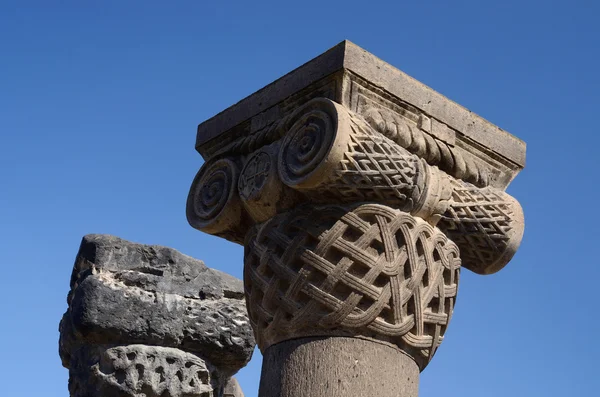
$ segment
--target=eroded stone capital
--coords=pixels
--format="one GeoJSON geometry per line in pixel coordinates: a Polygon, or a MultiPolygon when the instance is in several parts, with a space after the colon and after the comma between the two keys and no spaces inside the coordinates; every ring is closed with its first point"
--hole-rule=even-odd
{"type": "Polygon", "coordinates": [[[135,244],[110,235],[89,235],[84,237],[74,265],[68,302],[69,306],[60,323],[59,352],[64,366],[69,369],[69,390],[72,397],[110,396],[183,397],[218,397],[233,375],[249,361],[255,345],[243,298],[244,294],[241,280],[207,267],[200,261],[167,247],[135,244]]]}

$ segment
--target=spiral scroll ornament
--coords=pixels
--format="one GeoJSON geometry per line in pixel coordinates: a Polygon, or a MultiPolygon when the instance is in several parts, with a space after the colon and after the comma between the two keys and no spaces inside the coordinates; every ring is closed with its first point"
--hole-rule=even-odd
{"type": "Polygon", "coordinates": [[[308,188],[313,187],[321,183],[324,177],[323,173],[327,167],[323,167],[329,158],[341,157],[340,146],[336,151],[336,140],[339,119],[338,110],[339,105],[327,99],[317,99],[309,102],[304,106],[298,109],[291,118],[294,121],[283,140],[278,160],[280,178],[286,185],[297,188],[308,188]]]}
{"type": "Polygon", "coordinates": [[[251,231],[246,239],[244,279],[248,312],[258,345],[263,351],[273,344],[294,338],[312,336],[344,336],[361,337],[393,345],[413,357],[422,370],[427,365],[441,342],[452,313],[457,292],[460,264],[458,247],[436,228],[407,213],[377,204],[365,204],[350,210],[337,206],[303,207],[275,217],[251,231]]]}
{"type": "Polygon", "coordinates": [[[242,209],[237,190],[238,173],[236,164],[228,159],[220,159],[212,163],[206,163],[200,170],[193,181],[187,201],[187,214],[188,222],[195,228],[211,234],[218,234],[224,232],[230,232],[240,222],[242,209]]]}
{"type": "Polygon", "coordinates": [[[313,202],[323,204],[373,202],[387,205],[419,216],[433,224],[439,215],[445,211],[445,201],[449,195],[440,184],[443,178],[438,177],[439,172],[415,155],[375,130],[359,115],[342,107],[331,100],[321,98],[310,101],[296,112],[295,122],[281,145],[279,156],[279,175],[284,184],[301,192],[313,202]]]}
{"type": "Polygon", "coordinates": [[[337,164],[328,164],[330,170],[327,182],[310,193],[313,200],[319,202],[374,202],[391,206],[406,212],[418,210],[420,202],[424,200],[423,194],[426,170],[427,165],[422,163],[420,159],[381,134],[376,132],[359,116],[346,110],[345,114],[349,120],[344,131],[339,131],[339,137],[344,133],[345,141],[343,156],[337,164]]]}

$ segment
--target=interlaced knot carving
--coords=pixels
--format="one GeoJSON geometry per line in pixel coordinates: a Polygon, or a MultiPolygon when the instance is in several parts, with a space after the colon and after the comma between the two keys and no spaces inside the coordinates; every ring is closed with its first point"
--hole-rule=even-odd
{"type": "Polygon", "coordinates": [[[269,173],[271,170],[272,166],[269,154],[265,152],[258,152],[248,160],[241,173],[238,184],[239,194],[245,200],[257,195],[269,180],[269,173]]]}
{"type": "Polygon", "coordinates": [[[407,213],[377,204],[365,204],[350,210],[339,206],[303,207],[274,217],[251,231],[246,240],[244,279],[249,315],[258,344],[262,351],[275,343],[297,337],[334,335],[363,337],[393,344],[412,356],[422,369],[427,365],[441,342],[454,307],[460,268],[458,247],[436,228],[407,213]]]}

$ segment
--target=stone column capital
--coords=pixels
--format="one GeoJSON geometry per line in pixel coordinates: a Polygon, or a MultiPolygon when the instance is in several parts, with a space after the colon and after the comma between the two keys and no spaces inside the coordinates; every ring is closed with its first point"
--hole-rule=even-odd
{"type": "MultiPolygon", "coordinates": [[[[517,201],[503,191],[524,165],[525,144],[349,42],[344,42],[199,126],[196,148],[206,160],[192,183],[187,202],[187,219],[194,228],[244,245],[244,286],[249,316],[259,348],[264,352],[292,339],[323,337],[357,338],[392,347],[410,357],[421,371],[430,361],[443,338],[454,308],[461,266],[479,274],[496,273],[510,261],[521,241],[524,225],[522,209],[517,201]]],[[[266,362],[278,362],[272,356],[266,362]]]]}

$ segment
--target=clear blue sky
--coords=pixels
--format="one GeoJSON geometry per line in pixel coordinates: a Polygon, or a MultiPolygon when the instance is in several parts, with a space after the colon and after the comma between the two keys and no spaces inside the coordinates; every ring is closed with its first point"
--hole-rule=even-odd
{"type": "MultiPolygon", "coordinates": [[[[0,292],[0,394],[13,397],[67,396],[67,371],[61,367],[57,351],[58,323],[65,309],[71,268],[82,235],[89,233],[111,233],[130,240],[173,247],[241,278],[243,248],[192,229],[185,220],[185,202],[189,186],[203,160],[193,149],[197,124],[347,38],[440,92],[528,142],[527,167],[507,190],[521,201],[526,215],[526,233],[520,250],[508,268],[488,278],[463,271],[456,310],[444,342],[430,366],[421,374],[421,396],[563,396],[596,395],[600,389],[598,296],[599,258],[598,172],[600,64],[600,7],[596,1],[389,1],[385,2],[269,1],[0,1],[0,8],[0,292]]],[[[258,351],[250,365],[238,374],[247,397],[256,396],[261,360],[258,351]]]]}

